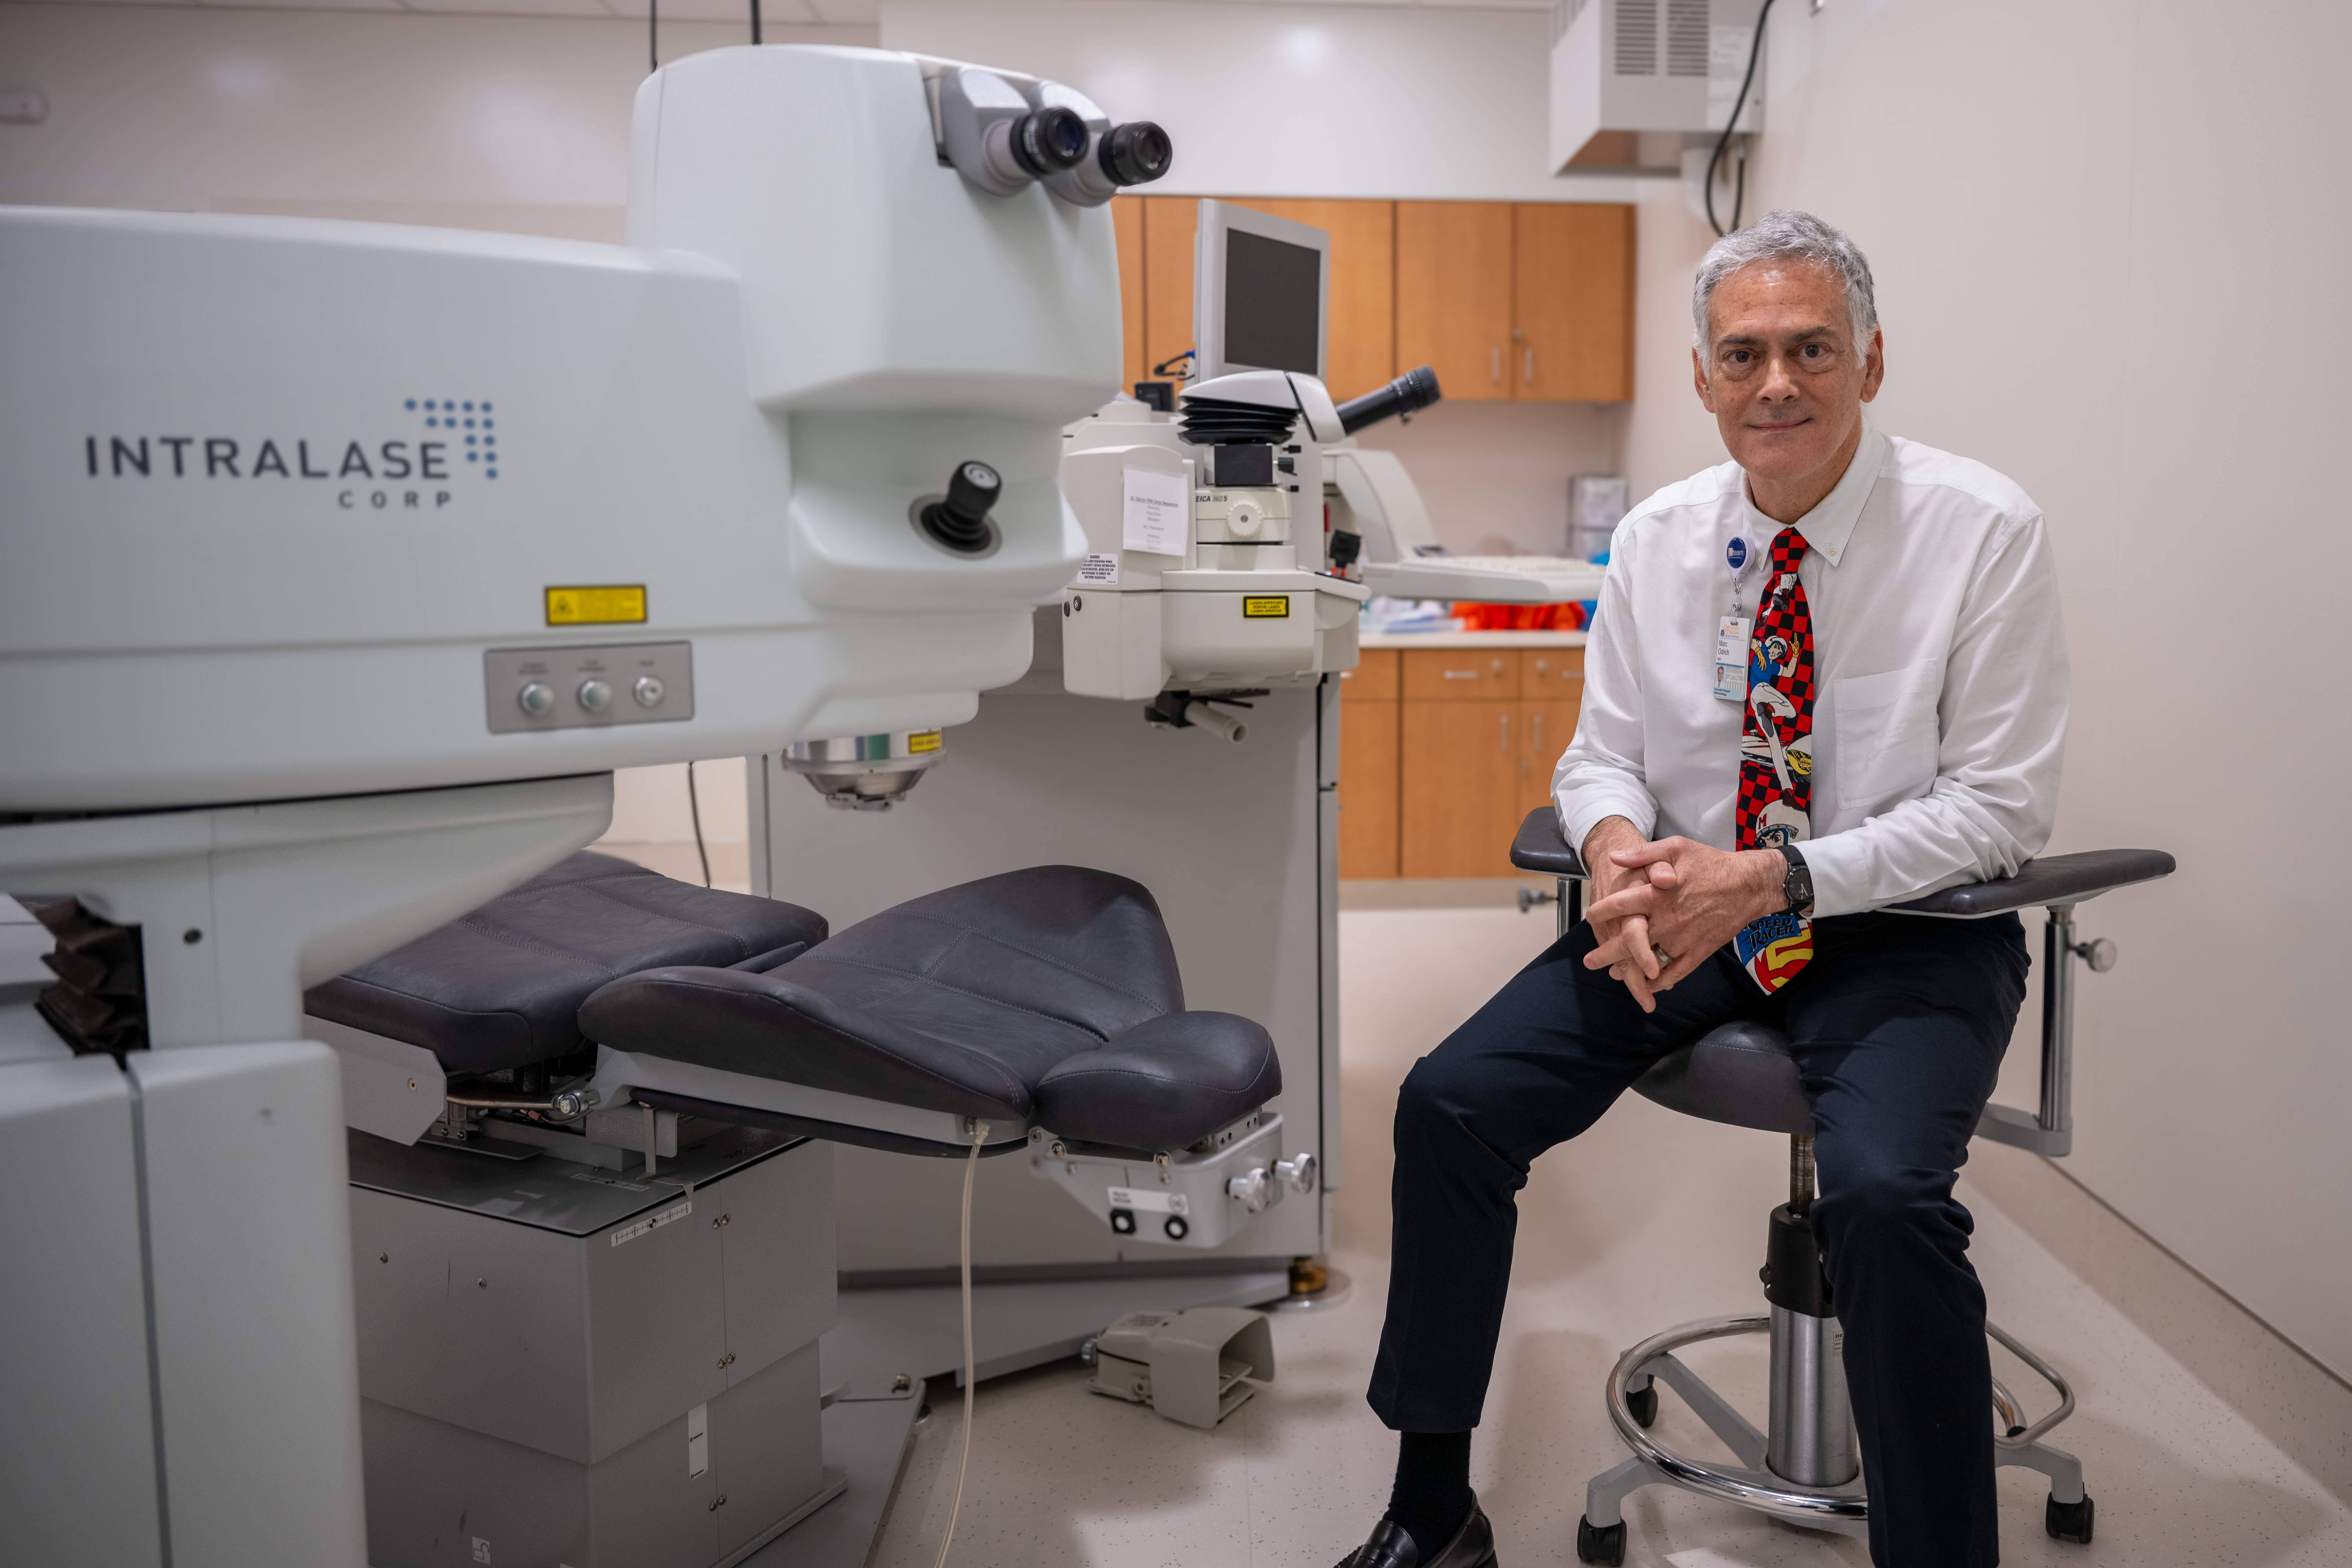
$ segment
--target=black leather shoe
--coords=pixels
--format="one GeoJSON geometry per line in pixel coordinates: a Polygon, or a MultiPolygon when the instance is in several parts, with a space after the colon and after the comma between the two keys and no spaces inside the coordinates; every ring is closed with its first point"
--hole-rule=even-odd
{"type": "Polygon", "coordinates": [[[1470,1511],[1454,1535],[1433,1557],[1422,1558],[1411,1534],[1385,1517],[1378,1522],[1367,1542],[1341,1560],[1334,1568],[1496,1568],[1496,1562],[1492,1527],[1474,1496],[1470,1511]]]}

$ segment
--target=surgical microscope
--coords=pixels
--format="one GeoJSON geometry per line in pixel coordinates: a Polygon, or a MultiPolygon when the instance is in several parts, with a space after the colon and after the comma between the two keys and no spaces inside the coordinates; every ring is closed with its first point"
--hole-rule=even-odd
{"type": "Polygon", "coordinates": [[[11,1395],[0,1448],[0,1557],[116,1563],[734,1563],[797,1525],[795,1561],[861,1561],[873,1521],[842,1526],[824,1410],[861,1401],[817,1385],[814,1342],[832,1315],[831,1152],[838,1143],[978,1160],[1055,1135],[1149,1152],[1245,1135],[1280,1079],[1265,1031],[1246,1017],[1187,1010],[1143,887],[1076,867],[951,890],[891,922],[837,932],[803,907],[687,888],[579,851],[609,820],[614,767],[769,753],[833,795],[901,795],[950,727],[1031,666],[1035,614],[1082,569],[1088,538],[1059,487],[1065,426],[1097,405],[1120,356],[1110,194],[1166,171],[1168,139],[1035,78],[880,50],[718,49],[665,66],[636,94],[625,246],[299,219],[0,209],[5,536],[0,538],[0,886],[55,933],[55,985],[0,994],[0,1156],[26,1198],[0,1291],[11,1395]],[[1166,1086],[1139,1098],[1040,1059],[1011,1073],[969,1019],[896,1015],[856,986],[862,965],[908,964],[940,929],[1001,933],[1023,921],[1111,942],[1051,971],[1112,976],[1084,994],[1037,975],[1071,1055],[1119,1046],[1166,1086]],[[570,1073],[592,1026],[607,1071],[570,1073]]]}

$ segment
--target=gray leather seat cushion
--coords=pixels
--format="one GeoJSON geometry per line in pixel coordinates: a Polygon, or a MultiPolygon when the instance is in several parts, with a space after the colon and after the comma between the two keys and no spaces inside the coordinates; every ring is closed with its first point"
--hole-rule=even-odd
{"type": "Polygon", "coordinates": [[[1692,1044],[1670,1052],[1633,1084],[1637,1092],[1667,1108],[1706,1120],[1792,1135],[1812,1135],[1815,1130],[1809,1104],[1801,1089],[1797,1064],[1781,1032],[1760,1024],[1739,1022],[1721,1026],[1692,1044]]]}
{"type": "Polygon", "coordinates": [[[1185,1012],[1174,955],[1154,900],[1139,883],[1097,870],[1055,865],[1007,873],[915,899],[856,924],[780,970],[760,973],[669,966],[620,978],[592,994],[579,1013],[583,1034],[615,1048],[925,1109],[1016,1121],[1036,1120],[1068,1136],[1150,1150],[1181,1148],[1280,1091],[1279,1064],[1262,1027],[1231,1015],[1185,1012]]]}
{"type": "Polygon", "coordinates": [[[425,1047],[453,1073],[482,1073],[564,1056],[583,1047],[576,1013],[590,994],[617,976],[655,964],[775,962],[826,939],[826,921],[814,912],[790,904],[683,883],[615,858],[583,851],[472,912],[306,994],[307,1012],[333,1022],[425,1047]]]}

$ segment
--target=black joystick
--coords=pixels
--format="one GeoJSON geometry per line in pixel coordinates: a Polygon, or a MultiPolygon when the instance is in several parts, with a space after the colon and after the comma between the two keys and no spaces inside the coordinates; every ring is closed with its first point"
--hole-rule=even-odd
{"type": "Polygon", "coordinates": [[[1076,166],[1083,160],[1089,138],[1087,123],[1069,109],[1051,105],[1021,117],[1013,129],[1011,140],[1015,158],[1034,176],[1044,178],[1076,166]]]}
{"type": "Polygon", "coordinates": [[[1151,121],[1134,121],[1119,125],[1103,136],[1097,158],[1102,170],[1117,185],[1129,186],[1155,181],[1167,174],[1172,163],[1172,144],[1165,131],[1151,121]]]}
{"type": "Polygon", "coordinates": [[[987,516],[1002,493],[1003,482],[996,470],[983,461],[971,460],[959,464],[950,478],[945,498],[923,508],[919,518],[925,531],[941,545],[960,552],[974,553],[986,550],[995,538],[987,516]]]}
{"type": "Polygon", "coordinates": [[[1330,563],[1335,571],[1344,573],[1360,555],[1362,541],[1360,535],[1350,531],[1336,530],[1331,532],[1328,552],[1330,563]]]}

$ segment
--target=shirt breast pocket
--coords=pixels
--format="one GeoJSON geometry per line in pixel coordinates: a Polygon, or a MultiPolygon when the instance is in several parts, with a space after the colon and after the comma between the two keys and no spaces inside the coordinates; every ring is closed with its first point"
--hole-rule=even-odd
{"type": "Polygon", "coordinates": [[[1922,795],[1934,779],[1937,764],[1939,736],[1937,711],[1944,665],[1939,658],[1900,669],[1837,680],[1832,686],[1832,710],[1835,726],[1835,789],[1841,806],[1864,807],[1922,795]]]}

